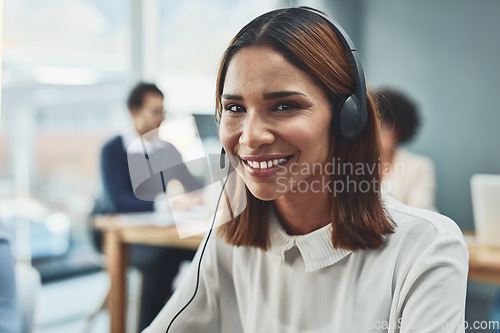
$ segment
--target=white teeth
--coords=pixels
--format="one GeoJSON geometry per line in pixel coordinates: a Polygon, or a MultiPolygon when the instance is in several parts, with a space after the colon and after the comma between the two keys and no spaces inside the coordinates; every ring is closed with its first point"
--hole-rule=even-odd
{"type": "Polygon", "coordinates": [[[248,165],[255,169],[263,169],[270,168],[279,164],[283,163],[287,161],[287,159],[283,158],[279,158],[281,159],[276,159],[272,160],[259,162],[255,161],[247,161],[248,165]]]}

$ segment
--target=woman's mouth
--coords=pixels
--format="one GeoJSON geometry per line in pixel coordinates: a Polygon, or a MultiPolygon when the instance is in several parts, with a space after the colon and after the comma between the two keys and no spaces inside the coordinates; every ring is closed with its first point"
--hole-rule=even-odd
{"type": "Polygon", "coordinates": [[[274,175],[280,168],[278,167],[287,163],[294,155],[279,155],[277,156],[244,156],[240,157],[247,169],[252,175],[261,177],[265,177],[274,175]]]}
{"type": "Polygon", "coordinates": [[[278,165],[281,165],[287,162],[291,156],[290,156],[286,158],[278,158],[261,161],[255,161],[243,160],[245,164],[246,164],[252,168],[257,169],[265,169],[274,167],[278,165]]]}

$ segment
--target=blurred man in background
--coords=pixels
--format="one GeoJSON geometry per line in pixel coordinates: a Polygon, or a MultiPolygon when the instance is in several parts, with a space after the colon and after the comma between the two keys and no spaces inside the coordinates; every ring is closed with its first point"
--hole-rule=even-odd
{"type": "MultiPolygon", "coordinates": [[[[141,212],[154,211],[154,202],[140,200],[135,196],[131,181],[131,176],[127,159],[127,150],[133,141],[142,137],[148,152],[161,150],[161,154],[165,154],[173,165],[179,165],[175,174],[165,180],[166,184],[170,178],[177,178],[188,192],[199,188],[199,183],[195,177],[191,175],[183,163],[181,155],[173,145],[160,139],[156,136],[144,135],[157,129],[165,118],[164,102],[164,95],[156,85],[151,83],[140,83],[131,90],[127,103],[134,127],[135,132],[114,137],[103,146],[101,153],[101,167],[103,192],[97,201],[92,214],[107,214],[141,212]]],[[[179,264],[185,260],[191,260],[194,255],[193,251],[146,245],[129,245],[129,263],[140,270],[143,276],[139,325],[140,330],[148,326],[172,294],[172,283],[179,270],[179,264]]],[[[95,229],[94,233],[97,245],[101,246],[101,233],[95,229]]]]}

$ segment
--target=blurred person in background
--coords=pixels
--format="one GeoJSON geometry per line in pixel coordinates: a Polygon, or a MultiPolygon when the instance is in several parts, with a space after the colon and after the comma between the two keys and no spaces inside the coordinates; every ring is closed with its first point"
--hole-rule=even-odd
{"type": "Polygon", "coordinates": [[[393,197],[410,206],[432,210],[435,210],[435,175],[433,162],[427,157],[415,154],[403,149],[402,145],[410,142],[415,136],[420,124],[417,106],[402,92],[388,88],[376,90],[375,95],[378,105],[381,118],[381,145],[382,151],[381,158],[384,176],[384,184],[383,189],[388,191],[393,197]]]}
{"type": "MultiPolygon", "coordinates": [[[[199,188],[199,182],[188,170],[182,162],[181,153],[171,144],[161,140],[157,136],[145,135],[157,129],[165,118],[164,95],[156,85],[151,83],[139,83],[130,92],[127,103],[134,126],[134,132],[116,136],[104,145],[101,152],[101,168],[103,192],[96,202],[92,215],[141,212],[153,212],[155,205],[155,201],[144,201],[137,198],[134,194],[126,151],[133,141],[141,137],[149,152],[161,149],[161,153],[166,155],[173,164],[179,164],[178,172],[172,177],[167,176],[166,183],[172,178],[177,178],[186,190],[190,191],[199,188]]],[[[179,266],[182,261],[192,259],[195,251],[154,246],[135,244],[128,247],[129,257],[129,263],[140,270],[143,276],[139,325],[141,330],[147,326],[159,312],[172,293],[172,283],[179,270],[179,266]]],[[[100,249],[102,245],[102,232],[94,230],[96,245],[100,249]]]]}
{"type": "Polygon", "coordinates": [[[5,333],[21,333],[21,317],[20,310],[17,303],[15,279],[14,261],[10,246],[10,243],[7,235],[0,230],[0,332],[5,333]]]}

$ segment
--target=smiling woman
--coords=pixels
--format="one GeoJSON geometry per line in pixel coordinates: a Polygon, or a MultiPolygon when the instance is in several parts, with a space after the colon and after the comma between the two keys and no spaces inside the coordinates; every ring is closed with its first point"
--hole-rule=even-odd
{"type": "Polygon", "coordinates": [[[285,229],[291,234],[306,234],[334,221],[332,239],[334,246],[353,250],[380,247],[383,243],[383,235],[391,234],[393,227],[383,210],[379,192],[380,174],[373,171],[358,175],[330,174],[317,167],[335,159],[342,165],[353,165],[362,162],[375,166],[379,163],[378,125],[371,99],[368,99],[368,124],[356,140],[348,140],[341,135],[339,128],[340,116],[332,116],[356,89],[354,69],[341,41],[327,21],[311,11],[301,10],[305,15],[293,18],[284,14],[273,17],[276,13],[272,12],[253,21],[240,31],[226,51],[219,70],[216,95],[220,126],[220,138],[229,155],[242,162],[241,175],[249,191],[248,205],[263,211],[262,215],[254,215],[253,210],[247,210],[233,223],[222,226],[219,233],[234,245],[251,245],[266,249],[267,242],[266,228],[256,230],[255,225],[266,225],[267,205],[261,201],[275,200],[274,205],[285,229]],[[341,185],[342,191],[317,191],[313,184],[330,184],[330,188],[341,185]],[[278,159],[286,159],[273,168],[262,169],[259,163],[278,159]],[[363,182],[375,185],[371,191],[359,191],[355,185],[363,182]]]}
{"type": "Polygon", "coordinates": [[[463,332],[467,259],[466,247],[459,229],[451,220],[436,213],[410,208],[380,194],[380,153],[376,107],[365,89],[362,70],[352,44],[340,29],[314,10],[307,8],[290,8],[270,12],[255,19],[242,29],[231,42],[223,56],[217,79],[216,103],[221,142],[247,193],[247,205],[244,211],[219,227],[217,236],[208,238],[206,255],[201,263],[202,249],[196,254],[201,266],[191,268],[188,278],[146,332],[190,332],[394,332],[463,332]],[[192,297],[193,284],[199,291],[192,297]]]}

